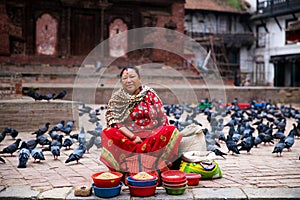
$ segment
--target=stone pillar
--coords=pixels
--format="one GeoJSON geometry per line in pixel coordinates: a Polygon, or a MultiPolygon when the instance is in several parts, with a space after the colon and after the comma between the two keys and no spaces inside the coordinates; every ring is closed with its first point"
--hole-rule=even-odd
{"type": "Polygon", "coordinates": [[[0,55],[10,55],[10,50],[9,33],[9,27],[8,16],[6,12],[6,5],[4,4],[0,4],[0,36],[1,40],[0,49],[0,55]]]}

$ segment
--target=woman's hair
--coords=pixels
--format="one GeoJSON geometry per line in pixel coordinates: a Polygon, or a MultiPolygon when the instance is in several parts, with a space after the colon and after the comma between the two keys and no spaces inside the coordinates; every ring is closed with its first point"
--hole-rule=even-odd
{"type": "Polygon", "coordinates": [[[120,73],[119,77],[121,78],[123,74],[126,69],[131,69],[135,70],[136,74],[137,72],[138,77],[140,77],[140,74],[138,68],[135,66],[127,66],[123,67],[123,68],[120,73]]]}

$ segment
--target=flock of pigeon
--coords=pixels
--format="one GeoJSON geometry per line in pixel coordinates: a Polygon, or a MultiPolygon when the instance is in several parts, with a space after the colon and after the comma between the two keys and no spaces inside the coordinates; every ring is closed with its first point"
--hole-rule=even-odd
{"type": "MultiPolygon", "coordinates": [[[[19,131],[10,127],[5,127],[0,134],[0,146],[2,141],[9,137],[14,141],[8,145],[0,150],[0,155],[7,155],[14,156],[15,153],[18,154],[18,168],[26,168],[30,157],[34,158],[34,162],[39,162],[46,160],[45,156],[43,152],[50,151],[53,156],[54,161],[55,160],[59,159],[62,150],[69,150],[74,147],[73,152],[69,154],[68,158],[64,161],[67,163],[75,161],[78,163],[81,158],[83,157],[84,153],[88,152],[94,146],[99,149],[101,146],[101,140],[102,126],[99,121],[93,122],[91,123],[95,123],[95,128],[91,130],[85,130],[82,126],[78,133],[74,133],[75,131],[73,130],[75,121],[68,121],[62,120],[51,128],[50,122],[46,122],[43,127],[39,128],[35,131],[29,134],[33,135],[32,139],[27,140],[23,140],[17,136],[19,136],[19,131]],[[86,136],[90,133],[90,137],[86,136]]],[[[79,113],[84,114],[89,113],[90,116],[99,115],[100,108],[95,110],[87,106],[82,106],[84,107],[79,109],[79,113]],[[89,111],[86,109],[89,108],[89,111]]],[[[0,162],[6,163],[5,158],[0,156],[0,162]]]]}
{"type": "Polygon", "coordinates": [[[36,91],[36,89],[30,88],[25,94],[30,97],[34,99],[36,101],[40,101],[45,100],[49,102],[50,100],[54,100],[61,99],[61,100],[67,95],[67,91],[68,90],[64,89],[60,92],[58,94],[52,93],[45,94],[41,94],[36,91]]]}
{"type": "Polygon", "coordinates": [[[180,130],[193,123],[202,126],[197,116],[202,113],[206,118],[209,127],[203,128],[206,140],[207,150],[212,151],[217,155],[224,157],[227,153],[238,154],[242,151],[249,153],[253,147],[258,147],[261,143],[274,145],[272,153],[276,153],[278,157],[281,156],[284,149],[290,151],[295,142],[295,137],[300,137],[300,115],[299,110],[289,105],[289,106],[272,104],[270,100],[266,102],[257,103],[257,101],[253,100],[249,102],[248,106],[244,107],[243,108],[236,97],[230,104],[225,105],[219,100],[214,100],[210,102],[206,99],[201,100],[199,106],[193,107],[187,105],[165,105],[166,114],[171,118],[170,123],[175,125],[180,130]],[[228,152],[226,153],[221,151],[220,141],[223,141],[226,145],[228,152]],[[293,127],[291,129],[287,129],[287,120],[292,120],[293,127]],[[184,112],[188,113],[183,121],[181,116],[184,112]],[[225,117],[231,119],[225,124],[225,117]]]}
{"type": "MultiPolygon", "coordinates": [[[[217,155],[224,157],[227,153],[221,151],[220,141],[224,141],[229,152],[233,154],[238,154],[242,151],[250,152],[252,148],[264,143],[274,144],[274,148],[272,152],[280,156],[284,149],[290,150],[294,144],[295,138],[300,136],[300,114],[298,110],[290,105],[288,106],[282,105],[279,107],[270,101],[258,103],[254,100],[250,102],[248,107],[242,109],[236,97],[231,104],[225,105],[220,101],[204,99],[196,106],[192,106],[187,104],[179,105],[164,105],[165,113],[169,118],[169,122],[181,130],[191,124],[195,124],[203,126],[199,119],[199,115],[205,116],[209,127],[203,128],[206,140],[207,150],[212,151],[217,155]],[[286,129],[287,120],[294,120],[292,129],[288,130],[286,129]],[[225,117],[230,118],[229,122],[225,123],[225,117]],[[225,132],[225,127],[229,129],[225,132]]],[[[82,107],[78,110],[79,116],[88,115],[89,117],[88,121],[95,125],[95,129],[86,131],[82,126],[77,134],[73,132],[74,121],[67,122],[63,120],[50,128],[50,122],[46,122],[44,126],[31,133],[32,139],[25,141],[18,137],[18,130],[7,126],[0,135],[0,143],[8,137],[12,138],[14,142],[0,149],[0,155],[7,154],[13,156],[14,153],[18,153],[18,168],[26,168],[30,155],[36,163],[46,159],[43,152],[48,151],[52,153],[54,160],[59,159],[60,154],[63,149],[70,150],[72,145],[77,144],[73,151],[65,161],[67,163],[74,161],[78,163],[85,153],[89,151],[93,146],[101,149],[101,134],[103,128],[98,117],[101,111],[105,110],[107,106],[102,106],[96,109],[94,109],[82,103],[82,107]],[[90,133],[90,137],[85,136],[90,133]]],[[[5,159],[0,156],[0,162],[5,163],[5,159]]]]}

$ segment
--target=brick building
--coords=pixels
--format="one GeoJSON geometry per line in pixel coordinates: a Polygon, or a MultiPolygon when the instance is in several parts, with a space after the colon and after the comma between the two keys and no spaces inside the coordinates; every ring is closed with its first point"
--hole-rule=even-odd
{"type": "MultiPolygon", "coordinates": [[[[67,66],[76,66],[80,65],[85,56],[97,45],[111,36],[123,31],[142,27],[164,27],[184,33],[184,0],[138,0],[134,1],[122,0],[87,0],[83,1],[75,0],[33,0],[27,1],[11,0],[0,3],[0,35],[1,39],[0,50],[0,62],[19,65],[36,64],[45,64],[67,66]]],[[[121,54],[122,50],[126,50],[126,42],[122,41],[120,47],[112,46],[107,47],[105,57],[119,57],[114,64],[140,64],[146,62],[164,62],[169,65],[182,66],[182,59],[177,56],[161,50],[148,50],[131,52],[125,55],[121,54]],[[112,48],[117,48],[117,51],[111,51],[112,48]],[[169,56],[173,58],[166,61],[169,56]]]]}

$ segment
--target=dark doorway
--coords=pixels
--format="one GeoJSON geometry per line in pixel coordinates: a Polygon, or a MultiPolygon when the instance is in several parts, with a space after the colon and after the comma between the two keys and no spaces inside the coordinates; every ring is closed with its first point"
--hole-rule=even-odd
{"type": "Polygon", "coordinates": [[[73,16],[72,23],[71,44],[71,49],[72,55],[86,55],[95,47],[97,39],[101,37],[96,34],[96,18],[95,14],[81,13],[77,13],[76,11],[73,16]]]}

